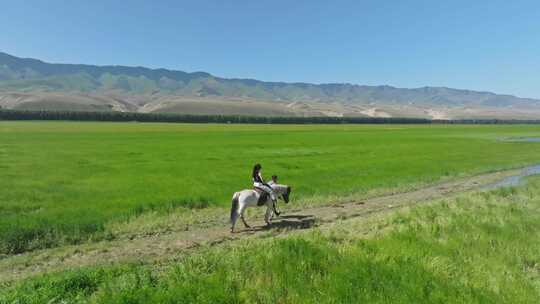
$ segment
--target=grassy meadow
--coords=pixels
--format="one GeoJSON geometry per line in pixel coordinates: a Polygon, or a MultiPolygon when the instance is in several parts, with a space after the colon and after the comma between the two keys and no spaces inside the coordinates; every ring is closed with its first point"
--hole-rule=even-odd
{"type": "Polygon", "coordinates": [[[527,186],[461,195],[456,198],[446,199],[367,221],[363,219],[355,219],[336,223],[332,226],[287,236],[267,239],[244,240],[239,244],[208,248],[177,262],[159,267],[142,264],[128,264],[87,268],[46,275],[12,284],[0,290],[0,303],[290,303],[537,303],[540,298],[540,243],[536,241],[540,236],[540,178],[533,178],[527,186]]]}
{"type": "Polygon", "coordinates": [[[187,208],[228,207],[233,192],[250,186],[250,169],[256,161],[262,163],[264,176],[279,174],[281,182],[292,185],[294,201],[324,201],[329,197],[363,194],[386,189],[404,189],[449,178],[514,167],[540,162],[540,143],[500,141],[508,137],[531,137],[540,135],[540,126],[498,125],[486,126],[408,125],[259,125],[100,123],[58,122],[4,122],[0,123],[0,253],[9,254],[108,237],[107,224],[126,221],[147,212],[181,212],[187,208]]]}

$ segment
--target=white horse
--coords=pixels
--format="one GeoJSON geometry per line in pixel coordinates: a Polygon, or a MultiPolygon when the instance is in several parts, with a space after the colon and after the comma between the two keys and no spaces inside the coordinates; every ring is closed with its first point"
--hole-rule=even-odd
{"type": "MultiPolygon", "coordinates": [[[[266,205],[267,209],[265,215],[265,223],[270,226],[274,211],[278,216],[279,214],[275,205],[268,194],[261,190],[248,189],[237,192],[235,192],[232,198],[232,203],[230,219],[231,221],[231,232],[234,232],[235,225],[239,216],[247,229],[251,227],[246,222],[244,218],[244,212],[247,207],[261,206],[266,205]]],[[[277,198],[282,198],[287,204],[289,201],[289,196],[291,192],[291,187],[286,185],[278,184],[271,182],[269,184],[272,188],[277,198]]]]}

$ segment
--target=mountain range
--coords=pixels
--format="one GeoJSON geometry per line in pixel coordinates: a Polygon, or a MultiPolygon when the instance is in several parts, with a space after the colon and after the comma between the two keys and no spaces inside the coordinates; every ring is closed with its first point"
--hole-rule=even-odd
{"type": "Polygon", "coordinates": [[[191,73],[164,69],[152,69],[141,67],[84,65],[80,64],[58,64],[48,63],[35,59],[21,58],[0,52],[0,107],[6,109],[40,110],[101,111],[165,112],[196,114],[290,115],[295,116],[334,116],[413,117],[442,119],[453,118],[540,118],[540,100],[485,92],[438,87],[428,87],[408,89],[389,86],[371,86],[341,83],[319,84],[302,83],[268,82],[250,79],[230,79],[218,77],[204,72],[191,73]]]}

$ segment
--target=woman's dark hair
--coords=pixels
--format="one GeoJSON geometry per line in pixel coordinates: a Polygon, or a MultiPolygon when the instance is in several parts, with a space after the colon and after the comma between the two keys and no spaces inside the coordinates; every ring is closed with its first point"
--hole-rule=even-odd
{"type": "Polygon", "coordinates": [[[253,178],[262,168],[262,166],[258,163],[256,164],[255,164],[253,168],[252,174],[253,178]]]}

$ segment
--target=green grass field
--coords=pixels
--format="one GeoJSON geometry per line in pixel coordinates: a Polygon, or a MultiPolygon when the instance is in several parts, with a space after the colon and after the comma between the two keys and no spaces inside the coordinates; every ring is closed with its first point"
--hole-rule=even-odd
{"type": "Polygon", "coordinates": [[[142,264],[125,264],[114,266],[93,267],[45,275],[15,283],[0,289],[0,303],[248,303],[520,303],[537,303],[540,298],[540,243],[536,241],[540,235],[540,179],[536,178],[524,187],[461,195],[456,198],[442,200],[367,222],[362,219],[339,222],[331,227],[285,237],[244,241],[239,244],[203,250],[180,261],[158,267],[142,264]],[[376,233],[369,236],[357,233],[367,228],[376,233]]]}
{"type": "Polygon", "coordinates": [[[293,185],[293,199],[325,201],[325,197],[368,193],[378,189],[404,189],[446,178],[514,167],[540,162],[540,143],[499,141],[500,138],[523,136],[532,137],[540,135],[540,126],[339,125],[202,125],[180,124],[42,122],[0,122],[0,249],[0,253],[8,254],[107,237],[106,223],[125,221],[148,211],[181,212],[181,207],[194,208],[228,206],[233,192],[250,186],[250,170],[255,162],[263,163],[263,175],[279,174],[281,182],[293,185]]]}

